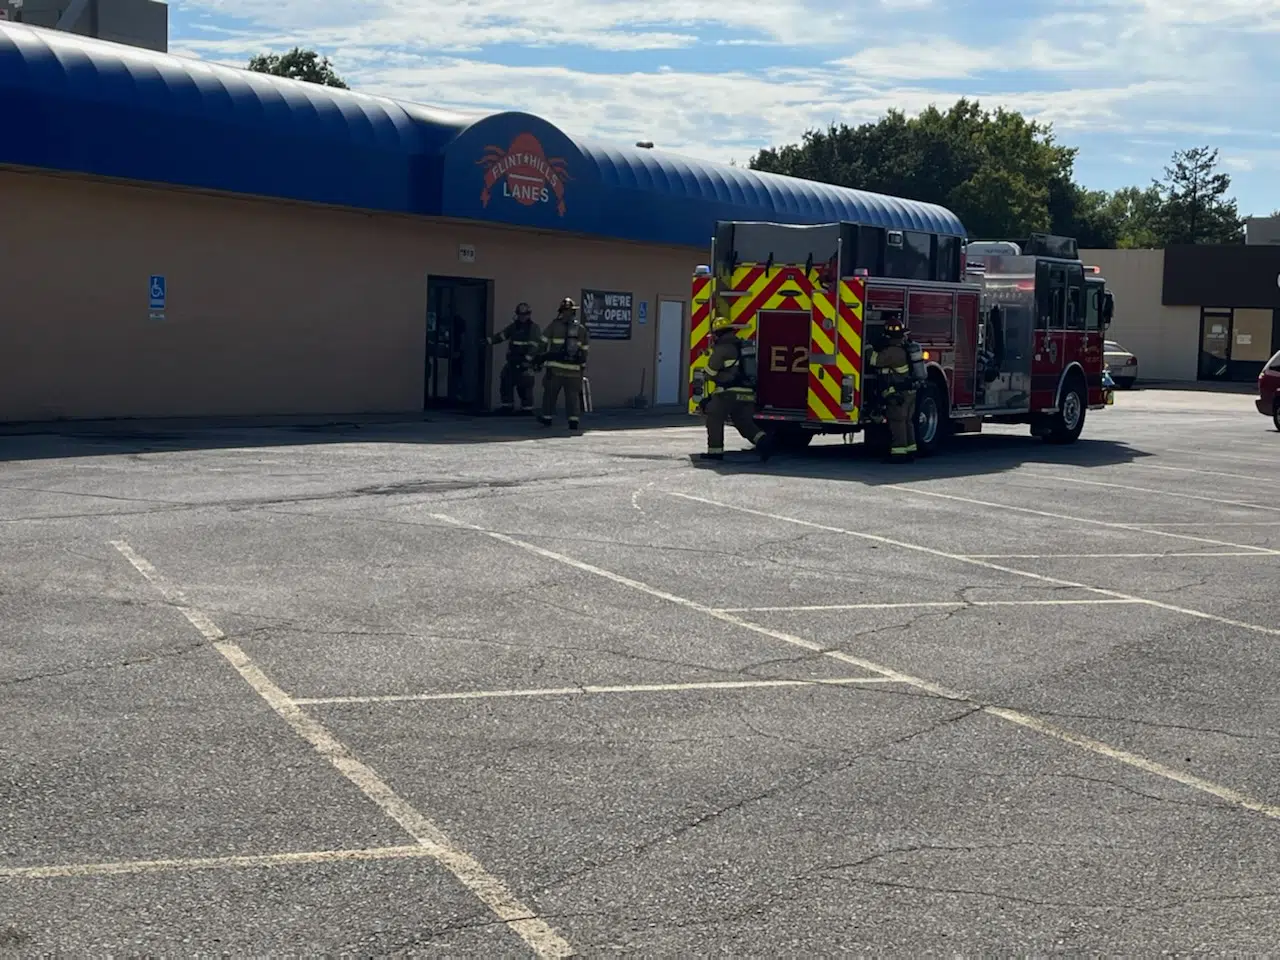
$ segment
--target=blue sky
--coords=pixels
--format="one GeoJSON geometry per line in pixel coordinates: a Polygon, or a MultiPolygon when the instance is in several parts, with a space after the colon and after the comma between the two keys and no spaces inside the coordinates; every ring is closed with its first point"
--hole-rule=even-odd
{"type": "Polygon", "coordinates": [[[1280,0],[1024,0],[1019,4],[951,0],[525,0],[170,0],[171,52],[242,66],[253,53],[302,45],[321,50],[355,89],[473,113],[519,108],[545,117],[569,132],[625,143],[641,139],[689,155],[744,163],[759,147],[795,141],[810,127],[873,120],[893,105],[913,113],[932,102],[947,107],[963,94],[1052,122],[1059,142],[1078,147],[1077,180],[1089,187],[1110,190],[1159,178],[1173,150],[1200,145],[1217,147],[1243,214],[1265,215],[1280,207],[1280,58],[1271,53],[1280,39],[1280,0]]]}

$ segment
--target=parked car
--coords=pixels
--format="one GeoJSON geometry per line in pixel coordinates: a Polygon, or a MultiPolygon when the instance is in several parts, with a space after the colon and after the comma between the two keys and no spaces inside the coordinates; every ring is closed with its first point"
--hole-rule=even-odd
{"type": "Polygon", "coordinates": [[[1125,389],[1131,388],[1137,380],[1138,364],[1136,356],[1126,350],[1117,341],[1107,340],[1104,344],[1104,362],[1110,369],[1112,375],[1118,387],[1125,389]]]}
{"type": "Polygon", "coordinates": [[[1268,362],[1258,377],[1258,386],[1259,394],[1256,404],[1258,411],[1264,415],[1272,417],[1276,429],[1280,432],[1280,352],[1277,352],[1268,362]]]}

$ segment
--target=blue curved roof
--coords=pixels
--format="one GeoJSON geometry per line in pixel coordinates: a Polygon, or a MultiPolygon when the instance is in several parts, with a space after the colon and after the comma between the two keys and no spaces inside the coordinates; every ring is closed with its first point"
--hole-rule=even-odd
{"type": "Polygon", "coordinates": [[[0,140],[0,163],[4,163],[368,209],[431,214],[439,213],[439,161],[445,144],[470,122],[468,118],[384,99],[17,24],[0,24],[0,100],[4,105],[4,130],[0,140]]]}
{"type": "Polygon", "coordinates": [[[559,229],[642,242],[707,248],[717,220],[758,220],[802,224],[846,220],[874,226],[965,236],[965,227],[952,212],[940,206],[688,158],[650,149],[617,147],[568,136],[548,122],[530,114],[512,112],[485,117],[461,132],[445,149],[443,210],[446,215],[536,228],[559,229]],[[541,190],[553,183],[541,168],[539,158],[559,161],[560,195],[547,190],[534,203],[513,184],[541,190]],[[485,191],[484,178],[492,160],[512,157],[507,166],[495,168],[505,179],[485,191]]]}
{"type": "Polygon", "coordinates": [[[461,218],[667,245],[707,247],[717,219],[813,223],[847,220],[865,224],[962,236],[966,230],[953,213],[939,206],[646,150],[572,138],[543,119],[517,111],[475,118],[427,107],[242,70],[18,24],[0,23],[0,98],[5,110],[0,163],[374,210],[461,218]]]}
{"type": "Polygon", "coordinates": [[[599,169],[601,183],[609,190],[669,197],[672,205],[684,208],[691,203],[704,210],[723,210],[718,219],[763,220],[796,223],[851,221],[876,226],[963,236],[966,228],[952,212],[941,206],[817,182],[691,159],[665,152],[639,148],[621,148],[592,141],[577,140],[583,155],[599,169]]]}

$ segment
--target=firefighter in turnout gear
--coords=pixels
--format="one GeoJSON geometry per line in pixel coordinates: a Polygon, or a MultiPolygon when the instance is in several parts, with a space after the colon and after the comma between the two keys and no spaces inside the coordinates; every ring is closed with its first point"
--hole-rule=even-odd
{"type": "Polygon", "coordinates": [[[520,404],[519,414],[528,415],[533,413],[534,362],[542,350],[543,335],[540,329],[533,320],[530,305],[523,302],[517,305],[514,319],[504,329],[484,341],[491,346],[505,341],[509,344],[506,360],[501,372],[500,385],[501,404],[499,410],[500,414],[512,414],[515,409],[515,397],[518,391],[520,404]]]}
{"type": "Polygon", "coordinates": [[[753,346],[746,350],[747,345],[737,336],[729,319],[718,315],[712,320],[711,329],[715,339],[706,369],[707,379],[715,384],[715,389],[705,401],[704,410],[706,416],[707,442],[706,460],[722,460],[724,456],[724,436],[726,422],[731,422],[743,438],[751,442],[762,460],[767,460],[770,453],[768,435],[754,422],[756,375],[753,346]]]}
{"type": "Polygon", "coordinates": [[[542,411],[538,421],[545,426],[551,426],[556,409],[559,396],[563,390],[569,429],[574,432],[579,431],[585,370],[590,347],[588,330],[578,313],[578,305],[570,298],[566,297],[561,301],[557,317],[546,327],[540,361],[545,368],[542,411]]]}
{"type": "Polygon", "coordinates": [[[914,427],[918,384],[913,369],[913,354],[921,354],[918,345],[908,339],[901,317],[895,314],[886,319],[884,327],[884,340],[871,351],[866,361],[876,372],[890,432],[890,449],[888,462],[914,461],[917,450],[914,427]]]}

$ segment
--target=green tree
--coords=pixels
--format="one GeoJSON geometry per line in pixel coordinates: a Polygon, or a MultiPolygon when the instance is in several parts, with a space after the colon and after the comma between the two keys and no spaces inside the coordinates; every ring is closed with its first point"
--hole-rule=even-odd
{"type": "Polygon", "coordinates": [[[1058,178],[1050,186],[1049,207],[1053,233],[1075,238],[1082,249],[1114,248],[1120,245],[1122,223],[1112,203],[1113,195],[1103,191],[1086,189],[1068,179],[1058,178]]]}
{"type": "Polygon", "coordinates": [[[931,106],[912,119],[895,109],[878,121],[854,127],[844,124],[806,132],[800,143],[760,151],[750,162],[751,168],[942,204],[956,212],[974,237],[1017,237],[1071,223],[1086,213],[1071,181],[1076,150],[1056,144],[1050,127],[1008,110],[983,111],[978,102],[963,98],[945,112],[931,106]]]}
{"type": "Polygon", "coordinates": [[[1128,249],[1141,248],[1156,248],[1164,245],[1164,236],[1161,218],[1163,202],[1159,189],[1155,186],[1144,189],[1135,186],[1123,188],[1107,196],[1104,206],[1105,215],[1116,227],[1117,234],[1115,246],[1128,249]]]}
{"type": "Polygon", "coordinates": [[[296,47],[286,53],[278,54],[271,53],[254,56],[248,63],[248,70],[344,89],[350,89],[334,70],[328,57],[321,58],[315,51],[296,47]]]}
{"type": "Polygon", "coordinates": [[[1238,211],[1236,201],[1228,196],[1231,180],[1228,174],[1218,171],[1218,150],[1203,146],[1175,152],[1162,180],[1152,183],[1160,198],[1159,213],[1157,219],[1163,244],[1230,244],[1243,242],[1243,220],[1238,211]]]}

